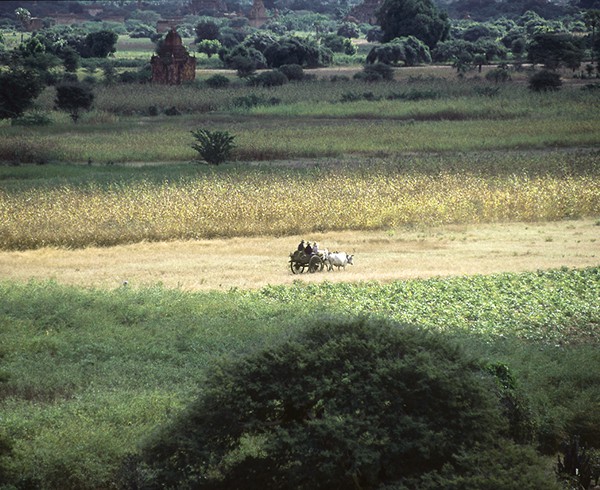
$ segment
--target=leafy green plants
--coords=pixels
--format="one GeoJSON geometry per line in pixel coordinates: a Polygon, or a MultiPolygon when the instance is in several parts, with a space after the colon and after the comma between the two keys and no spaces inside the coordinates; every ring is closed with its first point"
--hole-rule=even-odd
{"type": "Polygon", "coordinates": [[[224,88],[228,87],[230,83],[230,79],[223,75],[216,74],[208,78],[205,82],[206,85],[211,88],[224,88]]]}
{"type": "MultiPolygon", "coordinates": [[[[312,488],[316,489],[377,488],[386,485],[420,489],[444,468],[444,479],[461,476],[465,469],[452,466],[459,454],[463,457],[476,446],[478,457],[495,448],[498,441],[507,441],[503,436],[506,424],[500,410],[500,402],[493,389],[493,377],[451,342],[441,336],[386,321],[357,318],[325,318],[312,320],[311,325],[294,337],[244,358],[222,363],[211,372],[199,398],[143,450],[138,476],[152,474],[152,483],[167,487],[228,488],[312,488]]],[[[500,464],[486,464],[489,478],[498,477],[505,471],[500,464]]],[[[536,486],[544,486],[539,476],[536,486]]]]}
{"type": "Polygon", "coordinates": [[[558,73],[550,70],[540,70],[532,75],[529,79],[528,83],[528,87],[535,92],[542,92],[555,91],[559,90],[562,85],[562,82],[558,73]]]}
{"type": "Polygon", "coordinates": [[[210,131],[206,129],[198,129],[191,132],[197,142],[192,144],[192,148],[196,150],[201,158],[209,164],[217,165],[224,162],[230,158],[231,152],[235,146],[233,141],[235,136],[226,131],[210,131]]]}
{"type": "Polygon", "coordinates": [[[94,100],[94,94],[91,89],[87,85],[75,83],[69,83],[67,84],[63,84],[56,87],[56,107],[68,113],[75,124],[78,121],[82,110],[86,111],[90,109],[94,100]]]}
{"type": "MultiPolygon", "coordinates": [[[[455,341],[458,362],[441,373],[439,381],[456,376],[461,383],[475,374],[475,388],[468,385],[466,393],[474,393],[482,381],[507,422],[512,438],[520,438],[515,409],[525,395],[536,421],[537,437],[555,433],[555,444],[548,448],[544,484],[512,483],[529,478],[539,483],[539,456],[531,446],[498,440],[497,447],[457,455],[448,467],[431,476],[433,488],[482,489],[481,478],[493,488],[555,488],[551,466],[567,433],[579,434],[590,450],[597,438],[597,401],[600,395],[600,311],[596,305],[600,290],[600,269],[562,269],[524,273],[373,283],[297,283],[292,286],[269,286],[256,291],[197,292],[161,287],[76,288],[51,281],[1,281],[0,406],[4,423],[0,431],[0,471],[7,487],[83,489],[118,488],[115,475],[125,459],[139,463],[139,447],[157,427],[173,428],[175,421],[200,405],[192,400],[205,391],[205,375],[210,372],[214,382],[225,364],[216,360],[224,354],[239,358],[240,373],[250,374],[260,368],[258,353],[273,367],[278,353],[295,364],[283,365],[295,380],[309,369],[280,346],[293,345],[330,385],[319,387],[324,409],[337,408],[324,388],[361,395],[354,407],[363,411],[346,414],[354,422],[386,402],[383,397],[377,406],[361,405],[357,402],[375,394],[386,378],[393,387],[394,377],[383,378],[362,392],[359,387],[360,366],[368,360],[366,347],[388,337],[384,323],[372,322],[371,327],[382,326],[376,335],[358,335],[361,325],[316,321],[313,312],[330,309],[334,316],[378,315],[400,323],[418,324],[421,332],[410,329],[400,332],[408,359],[416,359],[417,364],[407,364],[407,372],[421,366],[425,375],[443,367],[455,341]],[[323,330],[315,353],[293,333],[318,324],[323,330]],[[430,336],[439,343],[417,353],[408,340],[412,331],[416,346],[428,347],[426,330],[443,333],[430,336]],[[347,365],[331,361],[344,351],[351,354],[347,365]],[[467,359],[482,359],[480,370],[467,359]],[[336,369],[327,375],[327,363],[336,369]]],[[[351,448],[385,451],[385,441],[362,431],[351,448]]],[[[263,440],[247,437],[238,455],[261,454],[263,440]]],[[[381,359],[369,360],[381,375],[387,362],[395,370],[394,359],[380,347],[381,359]]],[[[268,380],[263,370],[251,382],[254,387],[268,380]]],[[[31,171],[48,174],[52,167],[31,167],[31,171]]],[[[307,419],[311,429],[326,419],[307,419]]],[[[330,417],[322,429],[336,428],[330,417]]],[[[301,387],[294,387],[295,399],[300,400],[301,387]]],[[[414,483],[407,488],[432,488],[414,483]]],[[[222,379],[234,372],[230,364],[222,379]]],[[[76,171],[60,165],[59,172],[76,171]]],[[[258,397],[247,408],[257,407],[258,397]]],[[[198,173],[188,167],[190,177],[198,173]]],[[[271,381],[278,373],[269,372],[271,381]]],[[[446,410],[441,417],[452,417],[446,410]]]]}

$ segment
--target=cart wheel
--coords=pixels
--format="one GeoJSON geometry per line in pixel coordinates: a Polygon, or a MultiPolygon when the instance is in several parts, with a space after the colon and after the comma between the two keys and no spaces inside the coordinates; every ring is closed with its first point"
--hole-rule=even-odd
{"type": "Polygon", "coordinates": [[[323,266],[323,264],[321,260],[318,256],[312,256],[310,260],[308,266],[309,273],[313,273],[319,270],[322,270],[323,266]]]}
{"type": "Polygon", "coordinates": [[[290,262],[290,267],[293,274],[297,274],[305,272],[304,271],[304,266],[301,264],[297,262],[290,262]]]}

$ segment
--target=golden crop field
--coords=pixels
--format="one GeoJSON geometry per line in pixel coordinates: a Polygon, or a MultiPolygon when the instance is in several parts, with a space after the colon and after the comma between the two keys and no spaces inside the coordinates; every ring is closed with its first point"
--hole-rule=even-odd
{"type": "Polygon", "coordinates": [[[343,230],[391,229],[408,224],[436,225],[441,224],[522,221],[545,221],[598,216],[600,212],[600,183],[596,177],[588,175],[540,175],[516,174],[485,176],[467,172],[430,174],[405,172],[382,166],[378,169],[341,167],[332,169],[263,169],[259,171],[215,171],[175,180],[114,182],[103,185],[88,183],[80,185],[66,184],[17,191],[0,190],[0,249],[30,249],[49,245],[76,248],[92,245],[111,245],[144,241],[266,235],[274,236],[343,230]]]}

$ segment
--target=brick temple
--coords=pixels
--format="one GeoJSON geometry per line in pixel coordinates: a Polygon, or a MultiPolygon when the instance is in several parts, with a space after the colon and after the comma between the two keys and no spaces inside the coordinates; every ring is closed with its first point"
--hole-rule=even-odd
{"type": "Polygon", "coordinates": [[[263,0],[254,0],[252,7],[248,15],[249,24],[254,27],[260,27],[266,23],[269,19],[263,0]]]}
{"type": "Polygon", "coordinates": [[[163,45],[161,46],[159,54],[152,56],[151,60],[152,78],[153,83],[173,85],[178,85],[186,81],[191,81],[195,79],[196,61],[195,57],[190,56],[183,44],[181,37],[173,27],[166,36],[163,45]]]}
{"type": "Polygon", "coordinates": [[[379,8],[383,2],[380,0],[364,0],[363,3],[356,6],[350,11],[349,16],[355,19],[360,22],[365,23],[376,24],[376,13],[379,8]]]}

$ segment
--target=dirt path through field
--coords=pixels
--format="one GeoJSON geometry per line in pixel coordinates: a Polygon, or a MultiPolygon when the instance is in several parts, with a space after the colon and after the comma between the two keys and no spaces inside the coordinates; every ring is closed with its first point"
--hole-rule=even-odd
{"type": "Polygon", "coordinates": [[[392,280],[438,276],[484,274],[554,268],[595,266],[600,264],[600,225],[598,220],[579,220],[547,223],[520,223],[485,225],[451,226],[406,230],[363,232],[339,232],[300,237],[274,238],[270,237],[218,240],[145,243],[114,247],[71,250],[49,248],[22,252],[0,252],[0,279],[22,280],[51,278],[61,283],[108,288],[120,287],[126,280],[130,287],[139,287],[158,283],[187,290],[227,290],[231,288],[257,288],[269,284],[290,284],[295,280],[310,282],[364,281],[373,280],[387,282],[392,280]],[[355,265],[339,271],[292,275],[288,262],[289,254],[301,238],[315,240],[330,250],[342,250],[355,255],[355,265]]]}

